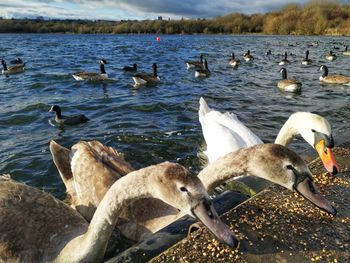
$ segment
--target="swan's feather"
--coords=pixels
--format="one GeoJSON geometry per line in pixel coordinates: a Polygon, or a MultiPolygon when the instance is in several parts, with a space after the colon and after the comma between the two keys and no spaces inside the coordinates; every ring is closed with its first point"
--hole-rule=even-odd
{"type": "Polygon", "coordinates": [[[263,143],[252,131],[240,122],[236,115],[232,113],[220,113],[219,111],[211,110],[203,98],[200,99],[199,118],[202,127],[203,135],[207,145],[207,149],[205,153],[211,163],[220,157],[230,152],[235,151],[241,148],[244,148],[263,143]]]}

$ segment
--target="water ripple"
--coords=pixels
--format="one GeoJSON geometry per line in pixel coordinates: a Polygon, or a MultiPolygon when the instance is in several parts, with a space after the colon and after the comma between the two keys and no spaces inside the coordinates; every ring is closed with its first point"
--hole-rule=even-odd
{"type": "MultiPolygon", "coordinates": [[[[342,141],[341,135],[347,133],[350,114],[348,97],[350,92],[349,87],[320,84],[319,80],[320,72],[318,68],[320,64],[326,64],[332,74],[349,74],[350,58],[341,56],[334,62],[325,61],[323,56],[332,46],[333,37],[257,36],[163,36],[159,43],[153,35],[49,35],[41,34],[2,34],[0,44],[1,56],[9,61],[20,55],[27,63],[26,71],[21,74],[0,77],[0,173],[12,173],[15,178],[49,191],[62,198],[65,191],[48,149],[49,141],[54,139],[67,148],[78,141],[96,139],[125,153],[125,158],[138,168],[166,160],[178,162],[197,172],[201,167],[201,156],[198,152],[205,148],[198,118],[198,101],[201,96],[205,97],[209,104],[219,110],[235,112],[241,120],[266,142],[272,142],[288,116],[295,111],[311,111],[323,115],[330,121],[333,128],[336,142],[342,141]],[[278,62],[286,50],[294,55],[289,57],[293,64],[287,66],[289,76],[299,79],[303,83],[301,95],[292,95],[279,91],[276,85],[280,77],[278,62]],[[132,74],[122,72],[123,66],[138,63],[139,71],[152,72],[152,63],[157,63],[161,82],[156,86],[133,88],[132,74]],[[88,123],[62,129],[54,124],[54,115],[48,112],[52,104],[60,104],[64,114],[83,113],[91,119],[88,123]],[[106,70],[112,80],[102,82],[76,82],[70,74],[79,70],[98,72],[101,57],[107,60],[106,70]],[[212,74],[208,79],[195,79],[193,70],[187,70],[183,61],[198,58],[201,53],[207,58],[212,74]],[[302,66],[300,62],[305,53],[307,42],[320,41],[319,48],[310,48],[310,57],[315,63],[310,66],[302,66]],[[226,64],[232,52],[243,61],[235,70],[226,64]],[[248,48],[255,57],[255,61],[246,64],[242,59],[242,55],[248,48]],[[298,46],[289,48],[288,43],[300,42],[298,46]],[[268,57],[264,55],[269,48],[274,55],[268,57]]],[[[315,154],[306,143],[299,140],[292,146],[299,153],[307,150],[311,154],[315,154]]],[[[340,37],[339,41],[349,41],[340,37]]]]}

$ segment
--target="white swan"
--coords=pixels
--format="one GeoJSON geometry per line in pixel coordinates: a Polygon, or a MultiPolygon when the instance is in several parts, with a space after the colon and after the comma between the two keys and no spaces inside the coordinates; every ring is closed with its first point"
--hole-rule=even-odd
{"type": "MultiPolygon", "coordinates": [[[[236,115],[228,112],[224,113],[211,109],[207,104],[203,98],[200,98],[199,119],[207,146],[205,153],[211,163],[230,152],[235,151],[241,148],[248,147],[263,143],[252,131],[239,121],[236,115]]],[[[331,128],[327,120],[319,115],[307,112],[297,112],[292,114],[283,126],[276,138],[275,143],[288,146],[296,135],[300,134],[318,153],[327,171],[335,174],[340,170],[333,156],[331,149],[334,145],[331,128]]]]}
{"type": "MultiPolygon", "coordinates": [[[[190,215],[194,216],[204,223],[218,238],[230,246],[236,247],[239,243],[227,226],[222,223],[215,210],[203,185],[196,175],[191,173],[180,165],[167,162],[151,166],[128,174],[120,179],[111,186],[101,201],[89,225],[79,213],[51,195],[42,191],[12,180],[7,177],[0,177],[0,260],[6,262],[100,262],[103,258],[107,244],[122,208],[131,202],[140,198],[151,197],[158,198],[190,215]]],[[[146,209],[155,209],[151,206],[146,209]]]]}

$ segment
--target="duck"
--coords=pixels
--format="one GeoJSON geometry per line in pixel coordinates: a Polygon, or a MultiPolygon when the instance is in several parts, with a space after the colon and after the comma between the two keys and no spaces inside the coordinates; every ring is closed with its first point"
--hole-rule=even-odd
{"type": "Polygon", "coordinates": [[[346,44],[345,49],[343,53],[343,55],[347,55],[350,56],[350,51],[348,51],[348,47],[346,44]]]}
{"type": "Polygon", "coordinates": [[[285,65],[290,64],[290,62],[287,58],[287,52],[285,52],[284,57],[284,59],[279,62],[279,65],[285,65]]]}
{"type": "Polygon", "coordinates": [[[85,115],[81,115],[65,116],[61,114],[61,110],[60,106],[56,105],[54,105],[50,108],[49,112],[55,112],[55,120],[57,124],[75,125],[78,124],[85,123],[90,120],[85,115]]]}
{"type": "Polygon", "coordinates": [[[281,74],[282,72],[282,79],[277,83],[277,87],[282,90],[288,92],[299,93],[301,90],[302,83],[301,82],[294,79],[287,79],[287,72],[286,68],[281,68],[280,71],[281,74]]]}
{"type": "Polygon", "coordinates": [[[244,60],[248,62],[249,61],[254,60],[254,57],[250,54],[250,50],[248,50],[243,56],[244,60]]]}
{"type": "Polygon", "coordinates": [[[234,53],[231,53],[231,59],[229,61],[229,65],[233,67],[237,67],[240,63],[240,61],[237,57],[236,59],[234,53]]]}
{"type": "Polygon", "coordinates": [[[306,50],[305,58],[303,58],[301,64],[304,65],[310,65],[312,62],[311,58],[310,60],[309,57],[309,50],[306,50]]]}
{"type": "MultiPolygon", "coordinates": [[[[235,114],[228,112],[222,113],[209,107],[205,100],[201,97],[199,103],[199,120],[201,124],[203,134],[207,147],[204,153],[208,158],[209,163],[215,162],[219,158],[230,152],[233,152],[241,148],[244,148],[263,143],[263,141],[241,122],[235,114]]],[[[330,124],[327,120],[318,114],[307,112],[296,112],[291,114],[280,130],[276,138],[274,143],[288,147],[295,137],[299,135],[313,148],[316,150],[326,170],[330,173],[337,174],[340,169],[336,162],[331,149],[334,147],[334,141],[330,124]]]]}
{"type": "Polygon", "coordinates": [[[320,71],[324,71],[323,72],[322,76],[320,76],[319,80],[325,83],[336,84],[350,85],[350,78],[349,76],[339,75],[328,75],[328,67],[325,65],[321,65],[319,69],[320,71]]]}
{"type": "Polygon", "coordinates": [[[133,79],[135,84],[135,86],[149,84],[155,84],[159,82],[160,80],[160,79],[157,73],[157,64],[155,63],[154,62],[152,66],[153,70],[153,74],[148,73],[144,73],[144,72],[133,75],[133,79]]]}
{"type": "Polygon", "coordinates": [[[105,65],[108,64],[106,60],[105,59],[101,59],[99,63],[100,63],[100,73],[92,72],[77,72],[73,74],[72,75],[75,80],[80,81],[86,80],[95,81],[104,80],[108,79],[108,75],[105,70],[105,65]]]}
{"type": "Polygon", "coordinates": [[[332,53],[334,52],[330,51],[328,51],[330,52],[326,54],[325,57],[327,60],[332,61],[336,59],[336,55],[332,53]]]}
{"type": "Polygon", "coordinates": [[[266,53],[267,56],[272,55],[272,52],[270,48],[266,53]]]}
{"type": "Polygon", "coordinates": [[[124,66],[123,69],[125,71],[133,72],[137,71],[137,64],[135,63],[134,62],[133,66],[124,66]]]}
{"type": "MultiPolygon", "coordinates": [[[[198,177],[179,164],[168,162],[159,163],[130,173],[122,177],[111,186],[103,197],[92,219],[89,223],[75,210],[46,192],[21,183],[4,176],[0,177],[0,258],[6,262],[102,262],[108,241],[115,226],[120,213],[125,206],[141,198],[157,198],[202,222],[221,241],[234,249],[238,244],[238,240],[231,231],[220,219],[207,192],[198,177]]],[[[153,210],[152,206],[146,209],[153,210]]]]}
{"type": "Polygon", "coordinates": [[[25,63],[20,64],[9,67],[8,67],[6,63],[2,58],[1,63],[3,67],[2,73],[3,75],[10,74],[20,73],[24,71],[25,67],[25,63]]]}
{"type": "Polygon", "coordinates": [[[208,63],[206,59],[204,59],[204,68],[198,69],[200,68],[196,68],[195,73],[195,77],[198,78],[209,77],[211,73],[208,67],[208,63]]]}
{"type": "Polygon", "coordinates": [[[203,54],[200,54],[200,61],[186,61],[186,63],[187,69],[194,68],[202,68],[203,64],[203,54]]]}
{"type": "MultiPolygon", "coordinates": [[[[120,156],[115,155],[115,150],[107,147],[103,150],[101,144],[91,153],[82,149],[92,147],[92,145],[82,144],[78,147],[74,146],[71,151],[51,140],[50,149],[55,164],[70,196],[80,199],[80,206],[93,206],[98,207],[103,195],[114,182],[121,176],[132,173],[130,168],[120,156]],[[120,164],[121,168],[117,168],[120,164]]],[[[216,185],[215,181],[220,182],[242,174],[261,177],[284,186],[296,184],[302,181],[301,175],[311,174],[303,162],[296,154],[282,146],[277,144],[260,144],[255,148],[246,148],[236,153],[230,152],[224,158],[233,162],[223,165],[215,161],[209,164],[207,168],[200,172],[198,176],[204,183],[205,187],[209,192],[216,185]],[[254,163],[246,161],[254,155],[254,163]],[[286,164],[292,165],[294,169],[288,169],[286,164]],[[298,171],[296,175],[290,175],[293,170],[298,171]]],[[[120,219],[117,223],[117,228],[128,238],[137,241],[141,241],[183,216],[183,213],[179,213],[176,209],[158,200],[146,198],[148,199],[138,200],[124,209],[120,215],[120,219]]],[[[326,205],[324,209],[331,213],[335,213],[330,206],[326,205]]],[[[310,196],[309,191],[305,190],[304,196],[310,196]]],[[[78,206],[72,206],[80,212],[85,210],[78,210],[78,206]]],[[[311,187],[312,183],[306,185],[311,187]]]]}

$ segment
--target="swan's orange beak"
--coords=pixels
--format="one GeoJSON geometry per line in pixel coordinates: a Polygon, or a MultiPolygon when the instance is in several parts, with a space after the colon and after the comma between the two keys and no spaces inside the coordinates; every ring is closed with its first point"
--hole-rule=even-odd
{"type": "Polygon", "coordinates": [[[199,202],[192,210],[193,215],[207,227],[216,237],[218,239],[222,242],[233,248],[237,247],[239,243],[237,239],[230,229],[222,222],[215,209],[212,202],[208,199],[204,199],[199,202]]]}
{"type": "Polygon", "coordinates": [[[315,146],[315,148],[319,155],[322,161],[324,166],[329,173],[333,174],[337,174],[340,170],[340,169],[335,159],[331,150],[331,148],[327,147],[326,148],[326,144],[324,140],[320,140],[315,146]]]}

